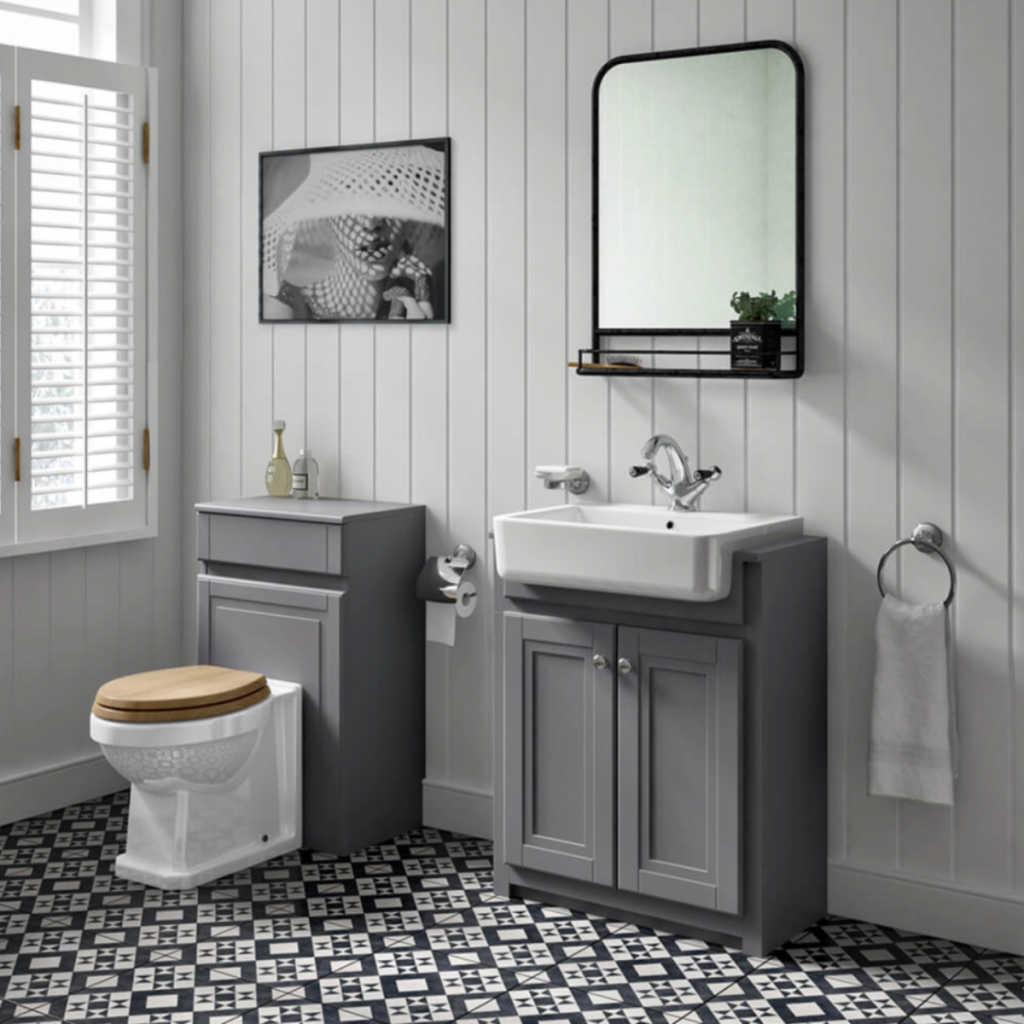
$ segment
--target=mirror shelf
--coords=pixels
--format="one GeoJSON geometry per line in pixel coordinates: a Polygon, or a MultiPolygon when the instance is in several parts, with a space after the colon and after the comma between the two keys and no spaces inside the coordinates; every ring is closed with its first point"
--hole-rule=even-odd
{"type": "Polygon", "coordinates": [[[786,42],[766,41],[622,56],[609,61],[597,74],[593,90],[593,324],[591,348],[579,350],[578,375],[785,378],[801,377],[804,367],[804,85],[800,56],[786,42]],[[768,319],[777,323],[773,352],[778,354],[754,368],[734,356],[729,337],[749,322],[730,310],[736,291],[768,300],[768,319]],[[611,352],[638,356],[643,366],[627,368],[612,365],[611,352]]]}

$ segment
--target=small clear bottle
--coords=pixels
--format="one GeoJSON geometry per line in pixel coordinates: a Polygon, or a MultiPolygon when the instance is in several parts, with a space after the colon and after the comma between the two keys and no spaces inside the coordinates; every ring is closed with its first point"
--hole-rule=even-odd
{"type": "Polygon", "coordinates": [[[315,499],[319,498],[318,489],[318,478],[319,474],[318,465],[310,449],[301,449],[299,456],[294,464],[292,475],[292,496],[297,499],[315,499]]]}
{"type": "Polygon", "coordinates": [[[292,472],[283,445],[283,432],[286,425],[284,420],[275,420],[272,425],[275,436],[273,453],[267,467],[265,481],[268,494],[277,497],[287,497],[291,491],[292,481],[292,472]]]}

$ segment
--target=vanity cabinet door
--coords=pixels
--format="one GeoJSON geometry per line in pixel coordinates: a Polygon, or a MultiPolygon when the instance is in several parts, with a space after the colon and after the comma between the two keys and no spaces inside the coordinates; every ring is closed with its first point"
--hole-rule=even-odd
{"type": "Polygon", "coordinates": [[[741,710],[741,644],[739,640],[620,627],[618,631],[618,888],[728,913],[740,913],[741,710]]]}
{"type": "Polygon", "coordinates": [[[614,885],[614,716],[615,710],[614,627],[508,612],[504,617],[505,671],[505,820],[508,863],[597,884],[614,885]]]}
{"type": "Polygon", "coordinates": [[[342,773],[341,728],[341,689],[342,592],[199,575],[199,662],[263,673],[267,678],[298,683],[304,688],[302,734],[303,764],[304,846],[331,852],[344,847],[343,823],[338,812],[340,792],[352,783],[342,773]]]}

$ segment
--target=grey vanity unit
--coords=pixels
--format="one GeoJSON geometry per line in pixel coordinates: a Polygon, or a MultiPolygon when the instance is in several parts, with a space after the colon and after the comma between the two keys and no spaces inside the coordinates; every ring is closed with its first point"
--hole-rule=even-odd
{"type": "Polygon", "coordinates": [[[502,582],[496,612],[496,890],[603,912],[765,954],[826,912],[826,540],[797,537],[734,554],[730,596],[714,603],[681,602],[502,582]]]}
{"type": "Polygon", "coordinates": [[[315,501],[259,497],[198,504],[198,557],[204,563],[199,579],[199,662],[259,672],[270,678],[299,682],[304,688],[303,740],[304,846],[343,855],[401,833],[421,823],[421,791],[424,768],[424,611],[415,594],[416,577],[425,559],[425,511],[422,506],[324,499],[315,501]]]}

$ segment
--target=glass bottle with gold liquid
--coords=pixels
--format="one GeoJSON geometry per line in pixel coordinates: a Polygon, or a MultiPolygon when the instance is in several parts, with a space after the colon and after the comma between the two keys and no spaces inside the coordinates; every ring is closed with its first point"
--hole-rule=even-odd
{"type": "Polygon", "coordinates": [[[275,436],[273,453],[266,470],[266,489],[269,495],[277,497],[288,497],[291,491],[292,479],[292,471],[283,447],[283,433],[286,425],[284,420],[275,420],[272,425],[275,436]]]}

